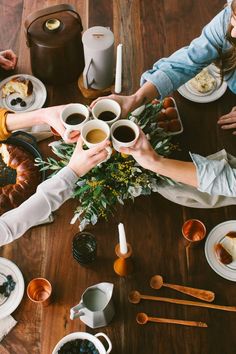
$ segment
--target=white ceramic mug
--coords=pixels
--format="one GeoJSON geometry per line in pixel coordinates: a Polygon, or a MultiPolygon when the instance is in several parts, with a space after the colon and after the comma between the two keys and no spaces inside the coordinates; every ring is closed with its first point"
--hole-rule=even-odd
{"type": "Polygon", "coordinates": [[[122,119],[112,124],[111,129],[111,134],[112,142],[114,149],[120,152],[120,148],[123,147],[130,147],[134,145],[137,140],[139,136],[139,128],[137,124],[130,120],[124,119],[122,119]],[[119,136],[115,135],[118,133],[117,128],[120,128],[119,136]]]}
{"type": "Polygon", "coordinates": [[[119,119],[121,115],[121,108],[119,104],[115,101],[111,99],[105,99],[105,98],[100,100],[93,106],[92,110],[92,114],[94,118],[105,122],[110,125],[111,125],[119,119]],[[105,114],[104,113],[109,115],[110,112],[113,116],[114,117],[108,120],[106,118],[105,120],[101,118],[101,114],[105,114]]]}
{"type": "Polygon", "coordinates": [[[82,126],[89,120],[90,111],[89,110],[86,106],[78,103],[74,103],[66,106],[61,113],[61,119],[63,124],[66,129],[66,130],[63,136],[63,140],[68,141],[69,139],[70,133],[73,131],[81,131],[82,126]],[[83,118],[78,124],[71,124],[66,121],[67,120],[69,116],[73,115],[74,114],[78,114],[84,116],[84,120],[83,118]]]}
{"type": "Polygon", "coordinates": [[[99,120],[90,120],[83,125],[81,131],[81,136],[84,142],[87,146],[89,148],[94,147],[101,143],[105,140],[109,139],[110,135],[110,128],[107,123],[104,122],[99,120]]]}
{"type": "Polygon", "coordinates": [[[88,340],[93,343],[97,350],[98,350],[99,354],[107,354],[111,352],[112,348],[112,344],[109,338],[105,334],[101,332],[94,335],[84,332],[75,332],[67,335],[60,340],[56,345],[53,350],[52,354],[58,354],[59,351],[62,346],[66,343],[73,340],[80,339],[84,340],[84,339],[88,340]],[[103,337],[106,341],[108,345],[108,349],[105,349],[105,347],[99,338],[99,337],[103,337]]]}

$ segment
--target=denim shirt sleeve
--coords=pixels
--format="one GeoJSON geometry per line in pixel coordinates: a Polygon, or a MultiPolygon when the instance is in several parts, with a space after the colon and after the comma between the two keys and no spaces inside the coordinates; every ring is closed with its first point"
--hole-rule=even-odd
{"type": "Polygon", "coordinates": [[[203,157],[199,155],[190,153],[192,159],[197,170],[198,190],[202,192],[205,192],[211,195],[220,195],[232,197],[236,197],[236,168],[233,168],[225,158],[221,160],[211,160],[207,158],[203,157]]]}
{"type": "Polygon", "coordinates": [[[162,98],[168,95],[179,87],[193,77],[205,67],[214,61],[219,55],[218,49],[224,50],[229,47],[229,43],[226,41],[225,36],[231,13],[230,6],[228,6],[213,18],[211,22],[204,27],[200,36],[192,41],[189,46],[184,47],[174,53],[169,57],[160,59],[154,64],[152,69],[142,74],[141,81],[142,86],[147,80],[155,85],[162,98]]]}

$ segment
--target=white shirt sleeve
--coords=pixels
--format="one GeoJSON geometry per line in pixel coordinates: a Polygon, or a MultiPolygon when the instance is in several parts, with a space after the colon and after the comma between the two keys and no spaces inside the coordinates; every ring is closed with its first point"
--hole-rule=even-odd
{"type": "Polygon", "coordinates": [[[0,246],[7,244],[20,237],[31,227],[48,218],[52,211],[57,209],[67,200],[72,196],[73,190],[78,177],[67,165],[53,177],[41,183],[38,187],[36,193],[18,207],[4,214],[0,218],[0,246]]]}
{"type": "Polygon", "coordinates": [[[213,196],[218,195],[232,197],[236,197],[236,175],[235,158],[227,153],[224,149],[215,154],[207,157],[203,157],[197,154],[189,153],[196,167],[197,171],[198,187],[197,187],[199,191],[208,193],[213,196]]]}

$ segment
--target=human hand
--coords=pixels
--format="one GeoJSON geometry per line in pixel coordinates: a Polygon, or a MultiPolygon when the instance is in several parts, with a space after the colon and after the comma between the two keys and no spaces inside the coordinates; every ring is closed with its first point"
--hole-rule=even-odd
{"type": "Polygon", "coordinates": [[[94,108],[92,107],[100,100],[107,98],[115,100],[121,107],[121,115],[122,117],[126,117],[127,116],[129,112],[131,112],[136,108],[138,107],[135,100],[134,95],[126,96],[111,94],[111,95],[103,97],[100,97],[95,100],[91,103],[90,108],[94,108]]]}
{"type": "MultiPolygon", "coordinates": [[[[62,137],[63,137],[65,132],[65,128],[63,124],[62,123],[60,116],[61,116],[61,113],[65,107],[65,105],[59,105],[61,106],[56,106],[45,108],[39,110],[39,118],[41,122],[41,123],[45,123],[49,125],[62,137]]],[[[65,142],[69,143],[73,143],[77,141],[78,139],[79,133],[78,131],[74,131],[70,133],[70,138],[65,142]]]]}
{"type": "Polygon", "coordinates": [[[157,154],[148,141],[145,135],[141,129],[140,128],[139,136],[137,140],[133,146],[128,148],[124,148],[124,147],[120,148],[120,152],[121,152],[128,155],[132,155],[137,162],[144,168],[152,171],[155,172],[156,168],[156,164],[159,160],[161,157],[157,154]]]}
{"type": "Polygon", "coordinates": [[[15,67],[17,63],[17,57],[14,52],[10,49],[3,51],[0,52],[0,65],[3,69],[8,70],[13,70],[15,67]]]}
{"type": "Polygon", "coordinates": [[[236,106],[234,106],[231,111],[227,114],[222,116],[219,118],[217,123],[222,126],[221,127],[221,128],[227,130],[231,129],[235,129],[232,133],[234,135],[236,135],[236,110],[236,106]]]}
{"type": "Polygon", "coordinates": [[[107,158],[108,154],[108,152],[106,149],[110,144],[111,143],[107,140],[101,143],[94,147],[87,150],[83,150],[83,142],[81,137],[78,138],[77,144],[68,165],[78,176],[82,176],[84,175],[97,165],[107,158]]]}

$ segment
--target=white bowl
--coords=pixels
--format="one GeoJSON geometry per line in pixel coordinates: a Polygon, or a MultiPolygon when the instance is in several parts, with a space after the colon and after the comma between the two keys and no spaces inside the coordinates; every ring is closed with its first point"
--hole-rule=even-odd
{"type": "Polygon", "coordinates": [[[78,339],[86,339],[90,341],[94,344],[96,348],[99,352],[99,354],[106,354],[110,353],[112,348],[112,344],[109,338],[105,334],[101,332],[94,335],[84,332],[74,332],[69,334],[64,337],[58,342],[53,350],[52,354],[58,354],[59,349],[66,343],[73,340],[78,339]],[[108,349],[106,350],[104,346],[100,340],[99,341],[98,337],[104,337],[106,340],[108,344],[108,349]]]}

